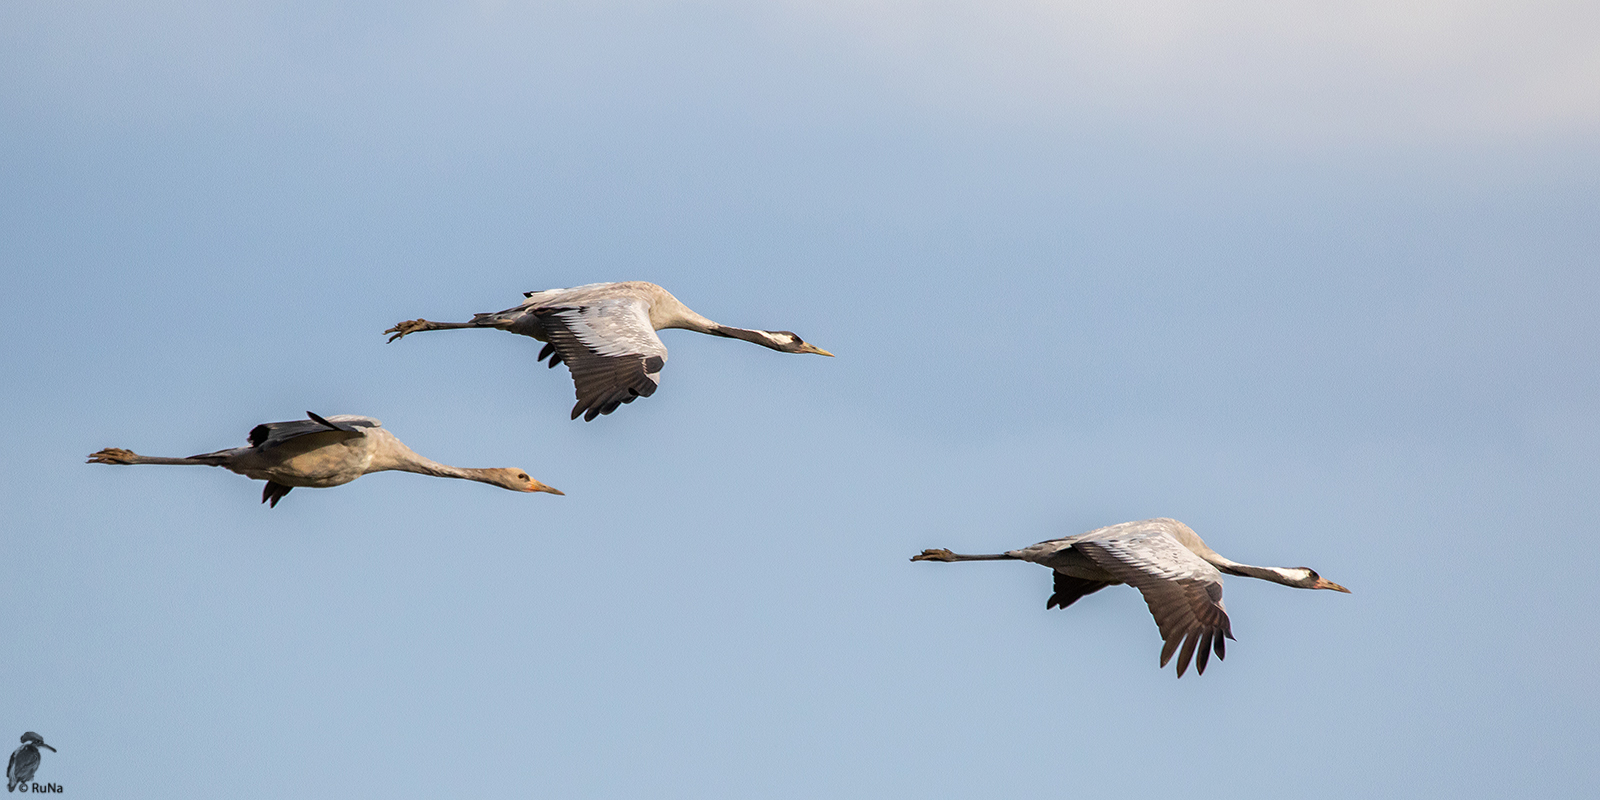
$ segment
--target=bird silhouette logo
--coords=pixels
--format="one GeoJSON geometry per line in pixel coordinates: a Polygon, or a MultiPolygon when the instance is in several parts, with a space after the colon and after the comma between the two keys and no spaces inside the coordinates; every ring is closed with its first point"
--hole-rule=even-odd
{"type": "MultiPolygon", "coordinates": [[[[22,745],[11,754],[6,774],[8,779],[7,788],[9,792],[15,791],[20,785],[24,792],[29,791],[29,783],[33,778],[41,762],[41,757],[38,748],[42,747],[56,752],[54,748],[47,744],[39,734],[30,731],[24,733],[20,738],[22,745]]],[[[60,791],[52,784],[50,789],[60,791]]],[[[35,789],[43,788],[35,785],[35,789]]]]}

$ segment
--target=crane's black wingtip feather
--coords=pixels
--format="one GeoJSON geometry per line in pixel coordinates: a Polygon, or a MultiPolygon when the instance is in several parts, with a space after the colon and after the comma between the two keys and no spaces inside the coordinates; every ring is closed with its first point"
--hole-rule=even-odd
{"type": "Polygon", "coordinates": [[[1178,654],[1177,674],[1180,678],[1184,675],[1193,657],[1200,634],[1200,629],[1196,628],[1190,630],[1184,638],[1183,644],[1178,654]]]}
{"type": "Polygon", "coordinates": [[[341,431],[346,430],[338,425],[329,421],[317,414],[308,410],[306,413],[309,419],[332,429],[341,431]]]}

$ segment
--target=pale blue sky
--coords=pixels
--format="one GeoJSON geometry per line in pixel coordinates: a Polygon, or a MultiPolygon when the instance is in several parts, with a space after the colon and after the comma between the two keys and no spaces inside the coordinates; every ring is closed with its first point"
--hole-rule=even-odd
{"type": "Polygon", "coordinates": [[[55,747],[38,774],[80,797],[990,797],[1178,793],[1191,797],[1582,797],[1593,791],[1600,748],[1596,569],[1600,201],[1600,17],[1591,3],[1353,3],[1274,11],[1246,3],[920,3],[856,3],[123,4],[11,2],[0,9],[0,250],[4,279],[0,509],[11,638],[1,662],[0,736],[36,729],[55,747]],[[457,319],[514,305],[523,291],[625,278],[658,281],[699,312],[730,325],[794,330],[840,357],[798,357],[675,331],[661,392],[591,424],[568,422],[571,382],[533,362],[537,343],[493,332],[434,333],[386,346],[380,331],[405,318],[457,319]],[[1135,518],[1180,517],[1225,555],[1251,563],[1312,567],[1355,593],[1307,592],[1236,578],[1225,590],[1238,642],[1202,678],[1158,669],[1159,637],[1138,594],[1122,586],[1048,612],[1049,572],[1024,564],[909,564],[923,547],[996,551],[1135,518]],[[567,498],[389,473],[259,506],[260,485],[215,469],[85,467],[83,456],[106,445],[175,456],[240,444],[251,425],[307,411],[374,415],[418,451],[451,464],[523,467],[567,498]]]}

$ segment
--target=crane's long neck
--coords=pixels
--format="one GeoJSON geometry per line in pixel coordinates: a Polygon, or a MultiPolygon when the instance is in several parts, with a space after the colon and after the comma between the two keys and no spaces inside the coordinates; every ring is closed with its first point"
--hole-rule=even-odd
{"type": "Polygon", "coordinates": [[[1222,572],[1233,575],[1256,578],[1290,586],[1298,586],[1305,578],[1304,570],[1249,565],[1236,562],[1221,556],[1213,551],[1209,553],[1200,553],[1201,557],[1215,566],[1222,572]]]}
{"type": "Polygon", "coordinates": [[[466,479],[484,482],[493,482],[488,476],[493,470],[457,467],[440,463],[414,453],[409,458],[385,468],[438,477],[466,479]]]}
{"type": "Polygon", "coordinates": [[[439,477],[464,479],[500,485],[499,470],[455,467],[434,461],[418,454],[390,435],[373,459],[368,472],[394,470],[439,477]]]}
{"type": "Polygon", "coordinates": [[[745,329],[720,325],[714,325],[712,330],[706,332],[715,335],[739,339],[773,349],[781,349],[782,343],[777,340],[767,331],[751,329],[745,329]]]}
{"type": "Polygon", "coordinates": [[[766,331],[755,329],[746,329],[723,325],[701,315],[688,308],[675,298],[669,295],[657,299],[652,307],[652,322],[657,329],[677,328],[689,330],[706,334],[739,339],[778,350],[782,343],[766,331]]]}

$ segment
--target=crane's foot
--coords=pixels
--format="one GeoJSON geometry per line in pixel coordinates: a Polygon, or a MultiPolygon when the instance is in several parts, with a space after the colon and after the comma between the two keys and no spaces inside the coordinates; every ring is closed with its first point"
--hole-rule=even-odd
{"type": "Polygon", "coordinates": [[[431,323],[424,319],[417,319],[402,322],[383,332],[386,334],[395,334],[388,339],[390,343],[403,337],[408,334],[430,329],[431,323]]]}
{"type": "Polygon", "coordinates": [[[119,464],[125,465],[136,463],[137,455],[131,451],[119,448],[107,448],[90,455],[86,463],[119,464]]]}
{"type": "Polygon", "coordinates": [[[953,562],[955,559],[955,553],[946,549],[926,549],[920,554],[912,557],[910,561],[936,561],[953,562]]]}

